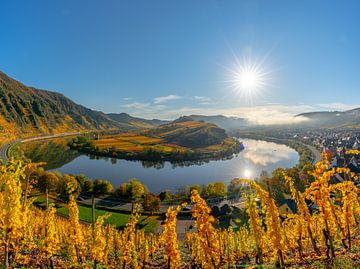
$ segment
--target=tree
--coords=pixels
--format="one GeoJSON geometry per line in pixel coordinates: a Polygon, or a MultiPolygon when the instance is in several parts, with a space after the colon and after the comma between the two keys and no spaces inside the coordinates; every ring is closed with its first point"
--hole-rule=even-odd
{"type": "Polygon", "coordinates": [[[149,211],[152,215],[153,213],[154,212],[159,211],[161,205],[161,201],[159,197],[153,194],[147,193],[149,194],[145,194],[142,204],[143,208],[145,211],[149,211]]]}
{"type": "Polygon", "coordinates": [[[52,191],[56,191],[56,189],[59,183],[59,178],[56,173],[50,172],[45,172],[38,178],[37,187],[38,187],[40,191],[44,193],[47,189],[50,193],[52,191]]]}
{"type": "Polygon", "coordinates": [[[80,193],[81,189],[79,184],[75,177],[70,175],[65,174],[59,181],[59,183],[57,187],[57,191],[58,197],[67,202],[70,200],[70,196],[73,196],[75,200],[76,199],[80,193]]]}
{"type": "Polygon", "coordinates": [[[82,192],[87,193],[89,193],[93,191],[93,181],[89,179],[86,179],[83,184],[82,188],[82,192]]]}
{"type": "Polygon", "coordinates": [[[160,193],[158,197],[160,198],[161,202],[163,202],[163,201],[171,199],[171,195],[166,191],[164,191],[160,193]]]}
{"type": "Polygon", "coordinates": [[[93,192],[96,194],[108,194],[112,192],[113,192],[113,188],[112,184],[108,181],[106,180],[96,179],[93,183],[93,192]]]}
{"type": "Polygon", "coordinates": [[[123,183],[116,189],[115,194],[115,195],[119,197],[123,197],[128,198],[130,196],[129,189],[129,184],[127,183],[123,183]]]}
{"type": "Polygon", "coordinates": [[[249,187],[243,183],[240,179],[234,178],[236,179],[232,179],[230,183],[227,187],[228,194],[231,195],[241,195],[245,192],[249,190],[249,187]]]}
{"type": "Polygon", "coordinates": [[[80,175],[76,175],[75,177],[79,184],[81,188],[82,190],[83,188],[83,186],[86,179],[86,176],[82,174],[80,175]]]}
{"type": "Polygon", "coordinates": [[[130,179],[129,182],[129,187],[130,197],[132,200],[136,200],[140,198],[146,193],[146,189],[144,185],[142,185],[142,183],[135,179],[130,179]]]}
{"type": "Polygon", "coordinates": [[[123,183],[119,186],[115,193],[116,193],[117,196],[122,197],[130,198],[132,200],[136,200],[142,197],[147,191],[146,187],[140,182],[138,180],[134,179],[130,179],[129,182],[123,183]]]}
{"type": "Polygon", "coordinates": [[[190,196],[193,189],[194,189],[199,193],[203,192],[202,191],[202,187],[200,185],[196,184],[188,186],[188,195],[190,196]]]}
{"type": "Polygon", "coordinates": [[[211,198],[222,197],[226,195],[226,187],[224,183],[225,182],[217,182],[213,184],[211,183],[209,184],[204,188],[202,193],[205,199],[211,198]]]}
{"type": "Polygon", "coordinates": [[[316,180],[315,179],[314,176],[310,173],[313,172],[315,168],[314,165],[310,164],[305,164],[300,172],[300,176],[299,174],[300,180],[305,184],[303,185],[307,185],[311,183],[316,180]]]}

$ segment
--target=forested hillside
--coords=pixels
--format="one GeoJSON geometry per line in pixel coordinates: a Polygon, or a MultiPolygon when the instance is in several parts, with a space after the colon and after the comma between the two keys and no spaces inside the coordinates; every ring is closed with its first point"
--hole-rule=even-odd
{"type": "Polygon", "coordinates": [[[0,72],[0,126],[3,138],[5,138],[10,135],[33,135],[88,130],[116,128],[118,124],[107,117],[104,113],[92,110],[77,104],[62,94],[45,90],[41,90],[26,86],[19,82],[0,72]]]}

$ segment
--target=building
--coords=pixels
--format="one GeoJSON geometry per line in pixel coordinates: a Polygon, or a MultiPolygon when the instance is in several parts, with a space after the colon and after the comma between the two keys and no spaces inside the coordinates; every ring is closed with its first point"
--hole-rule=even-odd
{"type": "Polygon", "coordinates": [[[280,216],[284,217],[289,214],[295,214],[297,211],[297,207],[296,202],[292,199],[284,199],[280,204],[278,208],[280,216]]]}

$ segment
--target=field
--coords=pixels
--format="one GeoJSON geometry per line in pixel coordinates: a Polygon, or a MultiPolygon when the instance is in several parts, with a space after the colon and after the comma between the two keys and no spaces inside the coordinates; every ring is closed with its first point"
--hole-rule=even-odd
{"type": "Polygon", "coordinates": [[[100,139],[93,142],[95,147],[97,147],[100,149],[114,149],[118,151],[138,151],[136,152],[142,151],[145,149],[151,149],[159,151],[167,152],[178,151],[185,151],[186,148],[179,146],[175,144],[168,143],[160,138],[153,137],[141,135],[135,132],[133,133],[129,133],[113,135],[109,135],[101,136],[100,139]]]}

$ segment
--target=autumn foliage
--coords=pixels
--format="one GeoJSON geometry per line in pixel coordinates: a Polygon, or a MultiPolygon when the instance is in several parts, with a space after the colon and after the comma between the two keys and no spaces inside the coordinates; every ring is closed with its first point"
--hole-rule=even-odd
{"type": "MultiPolygon", "coordinates": [[[[13,160],[7,165],[0,166],[0,259],[5,268],[22,267],[37,268],[41,266],[63,268],[231,268],[236,265],[244,265],[252,267],[258,264],[271,264],[280,267],[301,266],[314,259],[333,259],[337,256],[349,253],[360,246],[358,225],[360,218],[359,189],[354,185],[355,175],[345,168],[331,169],[329,163],[326,159],[318,163],[312,172],[315,179],[303,192],[296,190],[291,177],[285,174],[285,179],[291,190],[291,194],[297,205],[297,212],[282,218],[271,194],[262,188],[254,181],[243,181],[250,185],[251,190],[245,198],[246,210],[249,217],[248,224],[237,228],[221,229],[216,226],[217,220],[211,215],[211,211],[206,202],[194,188],[191,194],[192,217],[195,223],[194,229],[186,234],[183,240],[179,239],[176,227],[178,215],[181,211],[181,206],[168,209],[160,234],[146,234],[143,229],[138,229],[139,209],[136,205],[124,230],[119,230],[112,226],[103,224],[108,215],[99,216],[91,225],[79,222],[79,211],[75,200],[70,195],[69,204],[69,219],[57,215],[54,207],[49,205],[46,210],[40,210],[33,205],[31,199],[26,199],[27,190],[23,189],[29,164],[13,160]],[[332,185],[328,182],[334,173],[341,173],[345,175],[346,181],[332,185]],[[317,210],[310,211],[308,205],[309,200],[317,206],[317,210]]],[[[70,183],[68,187],[70,194],[73,188],[70,183]]]]}

